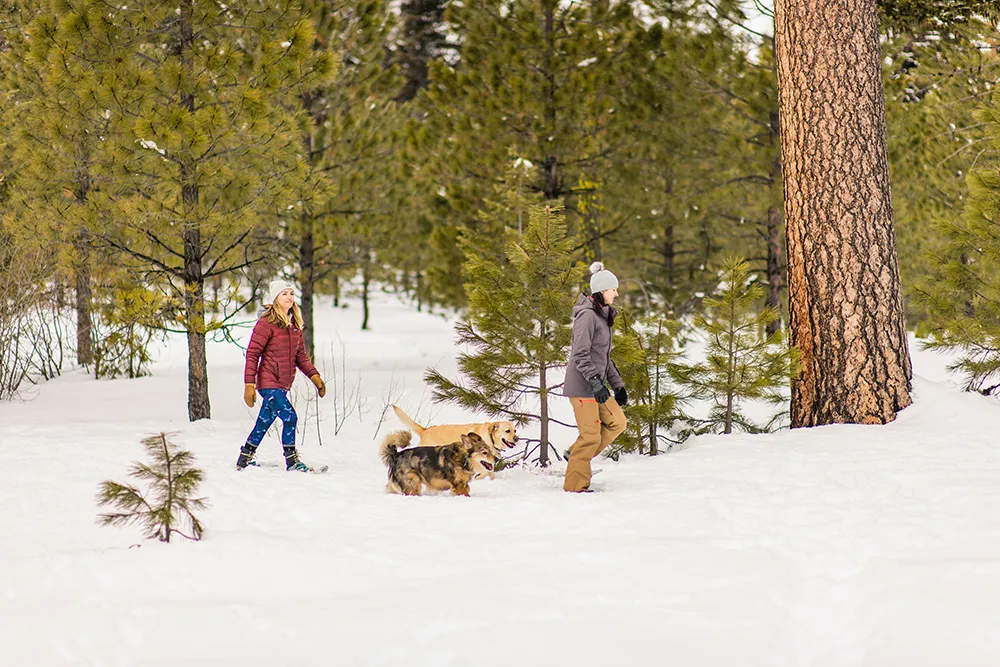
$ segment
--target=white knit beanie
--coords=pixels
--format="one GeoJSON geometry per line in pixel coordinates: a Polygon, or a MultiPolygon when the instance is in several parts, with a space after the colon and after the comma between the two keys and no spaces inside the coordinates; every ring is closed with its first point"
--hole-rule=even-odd
{"type": "Polygon", "coordinates": [[[264,305],[273,304],[280,293],[286,289],[295,289],[293,285],[283,280],[277,280],[270,282],[267,293],[267,297],[264,302],[264,305]]]}
{"type": "Polygon", "coordinates": [[[602,262],[597,261],[590,266],[591,276],[590,282],[591,292],[595,294],[602,291],[610,289],[617,289],[619,285],[618,278],[611,272],[605,269],[602,262]]]}

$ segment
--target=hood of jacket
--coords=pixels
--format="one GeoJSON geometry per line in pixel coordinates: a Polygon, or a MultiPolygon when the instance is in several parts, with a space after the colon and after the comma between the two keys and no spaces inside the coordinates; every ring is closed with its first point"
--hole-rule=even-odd
{"type": "Polygon", "coordinates": [[[597,304],[591,297],[581,293],[578,297],[572,311],[573,320],[582,312],[586,310],[593,310],[601,315],[601,317],[612,324],[618,314],[618,310],[612,306],[602,305],[597,304]]]}

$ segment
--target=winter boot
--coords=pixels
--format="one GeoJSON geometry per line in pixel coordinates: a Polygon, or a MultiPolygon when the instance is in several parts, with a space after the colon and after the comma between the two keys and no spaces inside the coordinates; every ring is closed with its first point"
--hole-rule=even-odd
{"type": "Polygon", "coordinates": [[[240,454],[237,461],[236,466],[239,471],[249,466],[256,466],[258,465],[254,459],[257,447],[247,443],[241,447],[240,454]]]}
{"type": "Polygon", "coordinates": [[[289,471],[310,472],[310,467],[303,463],[299,460],[296,448],[293,446],[291,447],[283,447],[283,450],[286,463],[286,470],[289,471]]]}

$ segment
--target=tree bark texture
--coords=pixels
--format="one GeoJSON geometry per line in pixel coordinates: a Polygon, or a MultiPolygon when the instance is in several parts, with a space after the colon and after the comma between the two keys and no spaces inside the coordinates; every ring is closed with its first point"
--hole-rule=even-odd
{"type": "Polygon", "coordinates": [[[804,0],[778,0],[775,4],[776,48],[788,271],[791,343],[802,351],[802,372],[792,383],[791,426],[802,427],[834,423],[886,423],[910,403],[911,373],[892,219],[886,140],[885,110],[875,0],[832,0],[824,4],[804,0]]]}
{"type": "MultiPolygon", "coordinates": [[[[208,389],[205,308],[204,296],[205,282],[202,260],[204,252],[200,225],[197,221],[200,190],[195,181],[195,167],[186,161],[180,164],[181,191],[185,222],[183,233],[184,290],[186,325],[188,348],[188,408],[190,421],[212,418],[208,389]]],[[[180,12],[178,51],[181,55],[182,67],[191,68],[190,58],[184,54],[190,52],[194,40],[192,22],[193,0],[184,0],[180,12]]],[[[193,114],[195,107],[194,95],[188,92],[182,92],[179,101],[181,107],[189,114],[193,114]]]]}
{"type": "MultiPolygon", "coordinates": [[[[76,299],[75,303],[77,332],[77,363],[81,366],[88,366],[92,364],[94,359],[94,349],[92,311],[91,307],[93,296],[91,280],[90,239],[89,231],[86,227],[82,227],[74,240],[76,252],[74,278],[76,299]]],[[[89,178],[88,185],[81,185],[77,193],[77,201],[81,204],[85,203],[89,186],[89,178]]]]}
{"type": "MultiPolygon", "coordinates": [[[[211,418],[211,412],[208,389],[204,287],[205,282],[202,273],[201,261],[202,247],[200,229],[197,225],[192,224],[184,233],[185,288],[184,292],[187,340],[188,344],[188,408],[190,421],[211,418]]],[[[185,187],[185,202],[190,195],[185,187]]],[[[195,192],[193,197],[197,198],[197,189],[191,187],[195,192]]]]}

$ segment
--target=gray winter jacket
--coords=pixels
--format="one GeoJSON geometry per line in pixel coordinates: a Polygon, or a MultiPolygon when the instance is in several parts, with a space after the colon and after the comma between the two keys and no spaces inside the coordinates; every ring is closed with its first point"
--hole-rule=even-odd
{"type": "Polygon", "coordinates": [[[613,390],[624,386],[617,369],[610,358],[612,339],[612,331],[608,321],[609,311],[613,317],[617,315],[617,310],[609,306],[600,306],[600,315],[595,309],[595,302],[589,297],[581,293],[573,309],[572,344],[562,395],[569,397],[592,397],[594,393],[588,379],[596,374],[605,379],[613,390]]]}

